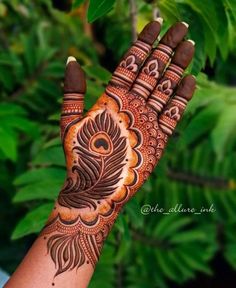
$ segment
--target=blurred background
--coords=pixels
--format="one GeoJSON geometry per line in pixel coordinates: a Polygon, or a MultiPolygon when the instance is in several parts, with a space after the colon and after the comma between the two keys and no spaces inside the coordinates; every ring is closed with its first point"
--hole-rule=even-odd
{"type": "Polygon", "coordinates": [[[180,125],[171,140],[163,158],[155,171],[143,187],[124,209],[107,241],[92,281],[89,287],[169,288],[222,287],[233,287],[236,275],[236,90],[236,0],[230,0],[136,0],[103,0],[99,1],[67,0],[56,1],[36,0],[2,0],[0,4],[0,193],[0,268],[11,275],[35,239],[47,218],[65,177],[64,158],[60,143],[58,122],[62,92],[61,88],[65,63],[69,55],[75,56],[86,71],[88,87],[86,98],[86,110],[90,107],[102,92],[121,56],[134,40],[136,35],[147,22],[158,16],[164,17],[163,32],[175,21],[184,21],[190,24],[188,37],[196,42],[196,55],[189,69],[197,78],[197,90],[180,125]],[[143,204],[165,209],[176,208],[168,215],[156,212],[142,213],[143,204]],[[183,212],[182,208],[192,208],[200,214],[183,212]]]}

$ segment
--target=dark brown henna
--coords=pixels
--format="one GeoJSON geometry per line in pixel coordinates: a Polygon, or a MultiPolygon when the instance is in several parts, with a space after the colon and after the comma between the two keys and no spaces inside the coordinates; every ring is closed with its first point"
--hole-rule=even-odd
{"type": "Polygon", "coordinates": [[[185,41],[180,43],[177,47],[170,64],[166,69],[164,74],[158,83],[156,87],[150,96],[148,100],[148,105],[152,106],[153,109],[160,113],[169,100],[173,94],[182,77],[184,70],[189,64],[194,54],[194,47],[193,42],[185,41]]]}
{"type": "Polygon", "coordinates": [[[175,49],[177,46],[183,39],[186,35],[188,31],[188,25],[184,22],[179,22],[174,25],[168,30],[160,41],[160,43],[171,48],[171,49],[175,49]]]}
{"type": "Polygon", "coordinates": [[[174,50],[178,44],[183,39],[186,34],[188,29],[187,29],[186,25],[181,22],[176,24],[168,30],[168,32],[164,35],[159,44],[153,51],[146,61],[141,71],[135,81],[131,90],[131,93],[137,94],[147,99],[153,91],[158,81],[161,77],[164,70],[171,57],[174,50]]]}
{"type": "Polygon", "coordinates": [[[72,120],[77,120],[81,118],[83,113],[84,105],[84,95],[86,91],[86,86],[85,77],[84,73],[79,64],[74,57],[69,57],[66,67],[65,75],[64,88],[63,87],[64,93],[62,108],[60,127],[61,125],[61,136],[63,140],[65,129],[66,127],[74,121],[72,120]]]}
{"type": "Polygon", "coordinates": [[[114,121],[109,113],[105,109],[102,113],[97,115],[94,120],[92,119],[87,119],[86,123],[81,128],[77,135],[77,140],[73,149],[76,154],[76,161],[71,170],[72,176],[68,178],[65,186],[62,190],[59,196],[58,201],[59,204],[66,207],[83,208],[89,207],[90,208],[96,209],[97,205],[97,201],[105,199],[116,190],[121,179],[121,175],[125,164],[125,158],[127,154],[127,147],[126,138],[121,135],[121,129],[114,121]]]}
{"type": "Polygon", "coordinates": [[[114,72],[111,80],[109,84],[112,86],[118,86],[123,87],[128,90],[132,86],[133,82],[138,74],[139,70],[146,58],[149,54],[151,50],[152,46],[159,34],[161,27],[160,22],[154,21],[145,26],[143,30],[140,34],[137,41],[133,45],[128,51],[123,58],[123,59],[117,68],[114,72]]]}
{"type": "Polygon", "coordinates": [[[66,159],[67,169],[67,180],[59,196],[54,209],[42,234],[47,242],[47,247],[56,268],[56,275],[70,270],[77,269],[87,263],[94,266],[98,260],[102,245],[110,230],[121,208],[137,191],[151,173],[161,157],[168,139],[184,110],[188,100],[192,97],[196,82],[192,76],[188,76],[181,80],[184,70],[191,60],[194,52],[194,46],[190,41],[181,42],[187,31],[186,24],[178,23],[165,34],[157,48],[152,50],[152,45],[160,32],[160,23],[152,22],[144,28],[138,39],[126,54],[115,71],[105,93],[99,99],[89,112],[83,117],[83,99],[85,91],[84,76],[80,67],[74,60],[67,66],[64,90],[64,98],[61,121],[62,137],[66,159]],[[169,66],[170,58],[173,57],[169,66]]]}
{"type": "Polygon", "coordinates": [[[176,94],[171,100],[166,107],[163,112],[160,116],[159,122],[162,129],[164,131],[169,135],[171,135],[177,124],[183,114],[185,109],[188,102],[192,97],[195,90],[196,83],[195,78],[191,75],[187,75],[189,76],[184,77],[179,86],[176,92],[176,94]]]}
{"type": "Polygon", "coordinates": [[[98,260],[103,243],[109,232],[111,227],[107,224],[100,227],[99,225],[100,230],[91,228],[88,234],[88,231],[84,231],[84,225],[81,224],[78,218],[72,221],[68,221],[61,219],[59,215],[58,217],[54,218],[52,222],[48,223],[43,232],[44,237],[46,237],[52,233],[54,234],[47,239],[47,248],[54,263],[57,270],[55,276],[56,276],[66,271],[76,269],[85,264],[90,264],[94,267],[98,260]],[[54,233],[56,230],[56,235],[54,233]]]}

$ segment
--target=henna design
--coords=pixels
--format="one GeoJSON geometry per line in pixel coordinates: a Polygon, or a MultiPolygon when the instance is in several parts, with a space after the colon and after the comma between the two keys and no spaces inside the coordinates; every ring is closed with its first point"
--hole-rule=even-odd
{"type": "MultiPolygon", "coordinates": [[[[192,53],[192,47],[190,41],[187,41],[180,43],[177,50],[173,57],[172,61],[165,71],[163,77],[159,80],[159,84],[157,86],[153,91],[148,100],[148,104],[159,114],[163,109],[169,100],[171,95],[172,95],[179,83],[182,77],[184,70],[188,65],[190,61],[189,57],[184,58],[185,53],[188,49],[188,53],[192,53]]],[[[171,125],[170,123],[172,120],[165,119],[170,126],[175,127],[173,122],[171,125]]]]}
{"type": "Polygon", "coordinates": [[[135,62],[136,60],[134,55],[131,55],[129,56],[124,60],[121,62],[120,66],[124,68],[133,72],[137,72],[138,68],[138,66],[135,62]]]}
{"type": "Polygon", "coordinates": [[[143,69],[143,71],[146,75],[151,76],[152,76],[156,79],[158,79],[159,75],[158,68],[158,61],[154,59],[155,60],[150,61],[143,69]]]}
{"type": "Polygon", "coordinates": [[[192,91],[194,91],[195,87],[195,81],[193,77],[191,76],[186,76],[181,82],[181,83],[176,92],[176,94],[160,116],[159,120],[160,126],[165,133],[169,135],[171,135],[182,115],[186,107],[189,100],[191,99],[192,95],[192,91]],[[188,86],[186,84],[187,81],[188,86]],[[187,87],[190,87],[190,89],[188,88],[187,87]]]}
{"type": "Polygon", "coordinates": [[[61,123],[62,137],[67,165],[67,179],[60,193],[54,209],[42,233],[43,237],[47,242],[47,248],[56,268],[55,276],[69,270],[77,269],[86,263],[94,266],[98,260],[102,245],[110,230],[121,208],[137,191],[153,170],[161,157],[169,136],[173,131],[194,91],[195,83],[194,78],[185,77],[181,80],[183,72],[192,58],[194,49],[192,43],[185,41],[178,45],[188,30],[184,24],[178,23],[166,33],[157,47],[152,51],[152,46],[160,30],[160,23],[151,22],[143,30],[136,41],[126,54],[115,71],[104,93],[88,113],[82,118],[83,100],[85,89],[84,81],[78,82],[82,76],[80,67],[74,62],[67,65],[61,123]],[[175,48],[177,48],[170,64],[168,64],[175,48]]]}
{"type": "Polygon", "coordinates": [[[84,95],[86,91],[86,85],[84,75],[82,69],[77,69],[77,65],[75,63],[75,57],[69,57],[67,64],[70,63],[70,69],[66,68],[67,77],[64,84],[64,94],[62,108],[61,119],[60,123],[61,129],[61,136],[63,140],[66,127],[71,123],[81,118],[84,108],[84,95]],[[82,81],[78,81],[79,78],[82,81]],[[73,87],[73,89],[70,88],[73,87]]]}
{"type": "Polygon", "coordinates": [[[60,193],[58,200],[59,204],[66,207],[83,208],[88,207],[96,209],[96,201],[103,199],[105,199],[115,191],[121,178],[122,171],[125,164],[124,161],[126,154],[127,146],[125,137],[121,137],[121,131],[117,124],[115,124],[110,114],[106,110],[94,118],[96,119],[87,119],[87,120],[77,135],[77,142],[73,149],[76,153],[78,163],[71,168],[73,175],[68,178],[65,186],[60,193]]]}
{"type": "Polygon", "coordinates": [[[165,50],[165,45],[161,44],[159,44],[157,48],[153,51],[152,55],[148,58],[144,67],[140,73],[139,74],[132,88],[132,93],[135,93],[147,99],[148,97],[155,87],[164,69],[170,58],[172,51],[172,49],[166,48],[165,50]]]}
{"type": "Polygon", "coordinates": [[[164,116],[165,115],[177,121],[180,119],[179,108],[176,106],[172,106],[172,107],[164,112],[164,116]]]}
{"type": "Polygon", "coordinates": [[[77,269],[84,264],[90,264],[94,267],[98,260],[103,243],[109,232],[111,227],[107,224],[103,225],[99,230],[94,231],[91,229],[88,234],[87,231],[83,231],[83,226],[80,222],[79,218],[72,221],[66,221],[62,219],[58,215],[52,222],[48,223],[43,232],[44,237],[47,241],[47,249],[54,263],[57,270],[55,276],[69,270],[77,269]],[[53,232],[57,230],[56,234],[51,235],[48,239],[46,237],[53,232]]]}
{"type": "Polygon", "coordinates": [[[109,84],[112,86],[121,86],[128,90],[133,83],[138,73],[139,68],[146,58],[150,52],[153,44],[157,37],[160,31],[161,26],[159,22],[153,21],[148,24],[143,30],[140,34],[137,41],[133,45],[126,54],[120,64],[114,72],[109,84]]]}

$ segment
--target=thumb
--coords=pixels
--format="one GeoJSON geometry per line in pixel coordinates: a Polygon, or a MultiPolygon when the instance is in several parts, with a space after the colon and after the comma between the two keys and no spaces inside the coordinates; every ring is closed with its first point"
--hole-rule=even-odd
{"type": "Polygon", "coordinates": [[[78,122],[82,118],[84,107],[84,95],[86,91],[86,86],[85,75],[81,67],[74,57],[70,56],[67,60],[65,72],[64,86],[63,90],[64,94],[62,106],[61,119],[60,123],[61,131],[61,135],[62,139],[63,139],[67,129],[75,122],[78,122]]]}

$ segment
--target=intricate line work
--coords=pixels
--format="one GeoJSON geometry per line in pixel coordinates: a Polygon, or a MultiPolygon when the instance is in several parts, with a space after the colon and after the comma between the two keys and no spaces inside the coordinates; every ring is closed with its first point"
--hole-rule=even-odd
{"type": "Polygon", "coordinates": [[[107,91],[108,95],[113,98],[117,100],[121,101],[121,110],[128,114],[132,119],[129,129],[133,130],[136,134],[136,130],[140,135],[140,145],[137,149],[140,154],[141,159],[140,164],[133,168],[139,176],[134,186],[129,187],[129,195],[131,195],[138,189],[136,188],[141,186],[144,180],[146,180],[154,168],[161,156],[166,143],[167,139],[163,132],[160,130],[159,125],[157,119],[157,115],[151,107],[147,107],[144,99],[140,96],[134,95],[130,93],[126,94],[122,92],[119,88],[111,87],[107,91]]]}
{"type": "Polygon", "coordinates": [[[96,209],[97,205],[97,201],[105,199],[115,191],[120,180],[122,171],[125,164],[124,162],[126,155],[127,146],[125,137],[121,137],[121,132],[119,127],[105,110],[105,111],[97,115],[94,120],[88,118],[86,122],[78,133],[77,138],[78,144],[73,148],[77,155],[77,163],[72,168],[73,175],[67,179],[67,183],[60,193],[58,201],[60,205],[70,208],[70,207],[79,208],[85,208],[87,207],[96,209]]]}
{"type": "Polygon", "coordinates": [[[158,63],[156,59],[151,60],[143,69],[143,72],[148,75],[154,77],[156,79],[158,79],[159,75],[158,68],[158,63]]]}
{"type": "Polygon", "coordinates": [[[133,72],[137,72],[138,68],[137,64],[135,62],[135,56],[133,55],[128,56],[125,60],[123,60],[120,64],[120,66],[127,69],[128,70],[132,71],[133,72]]]}
{"type": "Polygon", "coordinates": [[[82,226],[83,226],[78,218],[72,221],[66,221],[59,218],[61,217],[56,217],[52,222],[48,223],[44,230],[42,234],[47,241],[47,249],[55,265],[56,271],[55,277],[56,276],[66,271],[76,269],[85,264],[90,264],[94,267],[99,258],[100,252],[102,248],[104,241],[108,234],[110,230],[110,225],[106,224],[101,227],[99,231],[93,231],[93,229],[90,230],[90,233],[84,233],[82,226]],[[54,233],[51,235],[52,231],[54,233]]]}
{"type": "Polygon", "coordinates": [[[179,108],[176,106],[172,106],[172,107],[165,111],[164,114],[165,115],[177,121],[180,119],[179,108]]]}
{"type": "Polygon", "coordinates": [[[185,109],[187,104],[187,100],[181,96],[175,95],[172,100],[170,104],[168,105],[167,106],[160,117],[159,123],[160,121],[160,126],[164,132],[168,134],[169,135],[171,135],[182,115],[185,109]]]}
{"type": "MultiPolygon", "coordinates": [[[[181,89],[177,86],[182,76],[183,72],[181,61],[177,61],[183,53],[177,48],[171,64],[166,68],[173,53],[173,49],[162,43],[170,43],[171,47],[175,47],[172,32],[151,53],[151,48],[157,36],[160,27],[157,22],[152,22],[141,35],[124,57],[115,71],[107,87],[105,92],[82,119],[83,101],[83,93],[71,93],[75,91],[80,92],[84,89],[70,89],[70,80],[75,78],[73,76],[67,82],[67,92],[64,97],[61,126],[67,166],[67,180],[60,193],[54,209],[42,234],[47,244],[47,248],[56,268],[56,275],[68,271],[75,270],[87,263],[94,267],[98,260],[103,243],[109,232],[121,208],[137,191],[154,169],[161,157],[169,136],[173,131],[183,112],[192,92],[183,85],[181,89]],[[156,27],[156,37],[152,37],[152,27],[156,27]],[[173,93],[178,94],[173,97],[173,93]]],[[[187,29],[183,24],[181,29],[187,29]]],[[[187,62],[187,56],[182,59],[187,62]]]]}
{"type": "Polygon", "coordinates": [[[132,84],[136,77],[138,72],[138,68],[140,64],[144,61],[147,55],[150,51],[151,50],[151,46],[143,42],[144,41],[137,40],[134,44],[129,50],[124,57],[120,64],[114,72],[112,78],[110,82],[111,85],[126,87],[128,87],[132,84]]]}
{"type": "Polygon", "coordinates": [[[157,112],[161,112],[173,93],[174,90],[178,84],[181,78],[183,73],[183,69],[180,67],[174,64],[170,64],[168,68],[166,70],[163,77],[160,81],[160,82],[154,90],[150,96],[148,100],[148,104],[157,112]]]}
{"type": "Polygon", "coordinates": [[[61,127],[61,135],[63,140],[65,129],[66,131],[66,127],[76,119],[80,119],[82,116],[83,111],[84,107],[84,94],[78,93],[65,93],[63,99],[62,109],[61,114],[61,119],[60,123],[61,127]]]}

